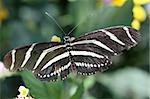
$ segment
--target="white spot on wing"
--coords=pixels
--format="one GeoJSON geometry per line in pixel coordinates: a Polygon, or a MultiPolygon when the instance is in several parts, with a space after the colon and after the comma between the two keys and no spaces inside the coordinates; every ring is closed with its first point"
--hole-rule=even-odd
{"type": "Polygon", "coordinates": [[[47,75],[48,79],[50,76],[48,73],[47,75]]]}

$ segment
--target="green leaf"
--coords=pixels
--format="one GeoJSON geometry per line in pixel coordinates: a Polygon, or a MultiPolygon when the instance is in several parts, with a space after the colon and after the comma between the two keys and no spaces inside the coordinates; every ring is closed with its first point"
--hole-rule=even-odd
{"type": "Polygon", "coordinates": [[[83,82],[79,85],[78,86],[78,87],[75,93],[70,99],[81,99],[82,95],[83,95],[84,89],[83,82]]]}
{"type": "Polygon", "coordinates": [[[150,92],[149,88],[150,84],[149,81],[150,83],[150,76],[147,72],[140,70],[136,68],[124,68],[126,69],[119,70],[111,74],[103,75],[101,75],[98,80],[98,81],[103,84],[110,89],[110,90],[114,95],[116,97],[130,99],[133,97],[136,97],[133,99],[145,99],[146,96],[147,98],[150,94],[149,92],[150,92]]]}
{"type": "Polygon", "coordinates": [[[37,79],[33,76],[31,72],[24,71],[20,73],[24,81],[26,86],[28,87],[30,91],[32,96],[36,99],[61,99],[62,95],[62,91],[64,87],[62,82],[54,82],[56,83],[50,82],[43,82],[37,79]]]}

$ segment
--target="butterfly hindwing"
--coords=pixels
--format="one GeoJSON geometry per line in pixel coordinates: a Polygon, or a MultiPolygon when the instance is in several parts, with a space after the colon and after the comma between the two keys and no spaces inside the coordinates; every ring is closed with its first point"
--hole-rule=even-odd
{"type": "MultiPolygon", "coordinates": [[[[42,70],[42,69],[38,72],[37,77],[38,78],[41,80],[45,80],[50,81],[50,80],[54,81],[58,79],[58,77],[61,77],[62,80],[66,78],[69,74],[70,73],[69,70],[71,63],[70,65],[69,58],[67,57],[65,58],[59,59],[59,60],[50,65],[48,65],[48,67],[42,70]]],[[[58,57],[62,54],[59,55],[53,58],[56,59],[56,57],[58,57]]],[[[49,62],[52,61],[51,59],[49,62]]]]}
{"type": "Polygon", "coordinates": [[[77,70],[78,73],[84,75],[89,75],[94,74],[98,71],[102,71],[101,72],[109,68],[109,67],[111,63],[111,61],[107,58],[109,57],[103,56],[103,58],[99,58],[90,56],[76,56],[74,57],[73,58],[75,62],[74,62],[76,66],[77,70]]]}

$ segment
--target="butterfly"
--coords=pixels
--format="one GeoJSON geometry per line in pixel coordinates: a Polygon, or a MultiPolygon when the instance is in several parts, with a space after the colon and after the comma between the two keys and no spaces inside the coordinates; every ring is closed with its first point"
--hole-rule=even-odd
{"type": "Polygon", "coordinates": [[[58,79],[59,76],[62,80],[66,79],[69,74],[73,71],[83,75],[89,75],[94,74],[99,71],[102,72],[106,70],[111,66],[112,62],[112,56],[120,55],[124,50],[128,50],[136,45],[137,45],[140,40],[140,34],[137,30],[127,26],[117,26],[113,27],[96,30],[79,37],[75,39],[71,39],[70,35],[65,36],[63,42],[52,42],[36,43],[18,48],[16,48],[6,54],[4,58],[4,63],[6,67],[7,68],[11,71],[24,70],[24,69],[31,70],[32,72],[38,79],[46,81],[54,81],[58,79]]]}

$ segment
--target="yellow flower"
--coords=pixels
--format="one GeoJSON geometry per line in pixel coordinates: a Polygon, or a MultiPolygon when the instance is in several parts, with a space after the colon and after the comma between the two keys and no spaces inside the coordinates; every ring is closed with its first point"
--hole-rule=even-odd
{"type": "Polygon", "coordinates": [[[51,42],[61,42],[61,38],[55,35],[51,38],[51,42]]]}
{"type": "Polygon", "coordinates": [[[134,19],[131,24],[132,27],[138,30],[141,28],[140,22],[138,20],[134,19]]]}
{"type": "Polygon", "coordinates": [[[7,18],[8,16],[8,10],[6,8],[2,7],[0,7],[0,22],[1,22],[7,18]]]}
{"type": "Polygon", "coordinates": [[[133,11],[133,15],[135,19],[139,20],[141,22],[145,20],[146,18],[146,13],[143,7],[139,5],[135,5],[137,6],[134,6],[133,10],[131,11],[133,11]]]}
{"type": "Polygon", "coordinates": [[[20,86],[18,90],[19,91],[21,96],[26,97],[28,95],[29,91],[30,90],[24,87],[25,86],[20,86]]]}
{"type": "Polygon", "coordinates": [[[133,0],[133,3],[136,5],[141,5],[145,4],[150,3],[150,0],[133,0]]]}
{"type": "Polygon", "coordinates": [[[120,7],[124,5],[124,3],[128,0],[112,0],[112,5],[115,6],[120,7]]]}

